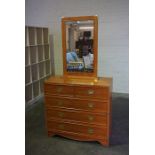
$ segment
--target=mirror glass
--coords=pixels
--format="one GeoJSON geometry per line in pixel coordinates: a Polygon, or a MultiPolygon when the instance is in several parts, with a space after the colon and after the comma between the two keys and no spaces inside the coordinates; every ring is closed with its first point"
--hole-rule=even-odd
{"type": "Polygon", "coordinates": [[[66,39],[65,37],[66,43],[66,62],[67,72],[93,72],[94,70],[94,52],[93,48],[94,30],[94,21],[92,20],[83,20],[79,21],[67,21],[65,22],[66,34],[66,39]]]}

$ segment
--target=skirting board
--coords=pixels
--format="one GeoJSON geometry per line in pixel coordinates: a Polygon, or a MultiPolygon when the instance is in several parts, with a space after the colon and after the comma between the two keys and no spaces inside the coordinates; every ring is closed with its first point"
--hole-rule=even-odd
{"type": "Polygon", "coordinates": [[[117,98],[118,97],[126,98],[129,98],[129,94],[127,93],[121,93],[114,92],[112,93],[112,97],[116,98],[115,97],[117,98]]]}

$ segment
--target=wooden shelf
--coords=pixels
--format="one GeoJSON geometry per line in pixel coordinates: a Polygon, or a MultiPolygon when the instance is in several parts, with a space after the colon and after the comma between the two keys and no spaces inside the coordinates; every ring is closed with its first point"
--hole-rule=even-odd
{"type": "Polygon", "coordinates": [[[38,48],[38,60],[39,62],[44,60],[44,48],[43,50],[44,46],[45,45],[39,45],[38,48]]]}
{"type": "Polygon", "coordinates": [[[37,57],[37,47],[36,46],[32,46],[31,48],[30,46],[30,58],[31,64],[36,63],[38,62],[37,57]]]}
{"type": "Polygon", "coordinates": [[[44,42],[45,44],[49,42],[49,40],[48,29],[44,28],[43,29],[43,36],[44,42]]]}
{"type": "Polygon", "coordinates": [[[42,27],[38,27],[26,26],[25,29],[25,100],[27,104],[29,104],[33,103],[42,95],[43,91],[43,84],[45,79],[47,79],[47,77],[51,76],[51,68],[50,64],[51,64],[50,54],[49,43],[49,39],[48,28],[42,27]]]}
{"type": "Polygon", "coordinates": [[[39,81],[38,81],[34,83],[33,84],[33,96],[34,98],[38,96],[40,93],[39,85],[39,81]]]}
{"type": "Polygon", "coordinates": [[[39,79],[38,76],[38,64],[33,65],[31,67],[32,77],[32,81],[38,80],[39,79]]]}
{"type": "Polygon", "coordinates": [[[41,79],[40,78],[39,84],[40,82],[40,92],[43,93],[44,87],[44,82],[45,78],[41,79]]]}
{"type": "Polygon", "coordinates": [[[27,84],[31,82],[31,73],[30,66],[29,66],[25,68],[25,84],[27,84]]]}
{"type": "Polygon", "coordinates": [[[45,61],[46,73],[46,75],[50,74],[51,67],[50,62],[50,60],[46,60],[48,61],[45,61]]]}
{"type": "Polygon", "coordinates": [[[28,85],[25,87],[25,99],[27,103],[29,101],[32,100],[32,84],[28,85]]]}
{"type": "Polygon", "coordinates": [[[37,36],[37,44],[42,44],[43,42],[43,29],[41,28],[36,28],[37,36]]]}
{"type": "Polygon", "coordinates": [[[49,45],[44,45],[44,51],[45,59],[50,59],[50,58],[49,45]]]}
{"type": "Polygon", "coordinates": [[[25,27],[25,45],[28,46],[28,29],[29,28],[25,27]]]}
{"type": "Polygon", "coordinates": [[[45,73],[45,62],[41,62],[40,64],[39,62],[39,76],[40,78],[44,77],[45,73]]]}
{"type": "Polygon", "coordinates": [[[29,39],[29,44],[27,45],[35,45],[36,43],[36,29],[33,27],[28,27],[28,33],[29,37],[28,41],[29,39]]]}
{"type": "Polygon", "coordinates": [[[30,63],[30,58],[29,60],[30,56],[29,47],[26,47],[25,50],[25,66],[29,65],[30,63]]]}

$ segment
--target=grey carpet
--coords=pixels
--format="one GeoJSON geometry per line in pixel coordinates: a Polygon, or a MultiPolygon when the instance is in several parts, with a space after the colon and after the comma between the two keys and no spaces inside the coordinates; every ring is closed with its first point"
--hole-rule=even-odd
{"type": "Polygon", "coordinates": [[[41,101],[26,109],[25,125],[25,154],[28,155],[83,155],[128,155],[129,153],[129,100],[128,98],[118,97],[113,97],[112,104],[112,133],[110,141],[110,147],[104,147],[100,144],[97,142],[80,142],[57,136],[52,137],[48,137],[46,131],[45,127],[44,114],[44,106],[43,101],[41,101]]]}

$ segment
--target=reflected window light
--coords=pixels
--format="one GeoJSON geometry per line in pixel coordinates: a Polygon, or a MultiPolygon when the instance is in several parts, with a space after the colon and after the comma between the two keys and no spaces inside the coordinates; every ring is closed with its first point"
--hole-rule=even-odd
{"type": "Polygon", "coordinates": [[[86,27],[82,26],[78,28],[82,30],[90,29],[94,29],[94,27],[86,27]]]}

